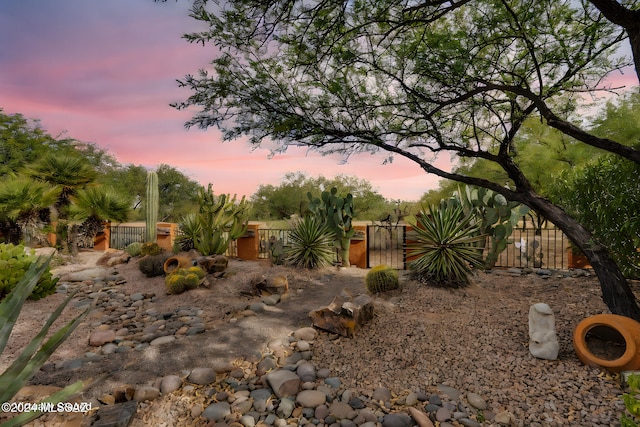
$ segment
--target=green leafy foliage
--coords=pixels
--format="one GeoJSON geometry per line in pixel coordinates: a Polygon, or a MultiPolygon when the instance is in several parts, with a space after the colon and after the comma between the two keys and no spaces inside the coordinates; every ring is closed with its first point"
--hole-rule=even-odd
{"type": "MultiPolygon", "coordinates": [[[[0,244],[0,301],[15,288],[21,281],[32,264],[36,263],[37,258],[33,250],[26,254],[24,245],[0,244]]],[[[47,270],[40,274],[37,282],[29,296],[30,299],[37,300],[46,296],[54,293],[58,279],[52,277],[51,272],[47,270]]]]}
{"type": "Polygon", "coordinates": [[[438,208],[430,204],[427,212],[423,211],[417,217],[417,222],[414,226],[415,236],[415,241],[407,243],[407,257],[417,257],[408,264],[416,280],[452,287],[466,286],[469,282],[469,277],[472,271],[470,267],[481,268],[485,267],[480,244],[486,237],[480,233],[480,226],[474,219],[472,215],[465,215],[462,206],[456,206],[442,202],[438,208]]]}
{"type": "Polygon", "coordinates": [[[170,257],[165,254],[160,254],[158,255],[148,255],[140,259],[138,263],[138,267],[141,272],[147,277],[155,277],[160,276],[164,274],[164,265],[165,261],[170,257]]]}
{"type": "MultiPolygon", "coordinates": [[[[65,300],[50,316],[41,329],[11,364],[0,376],[0,402],[8,402],[26,384],[55,351],[83,320],[89,312],[90,307],[56,331],[45,341],[47,335],[50,328],[74,296],[72,293],[65,300]]],[[[49,270],[50,258],[45,260],[39,259],[31,263],[28,269],[11,292],[0,304],[0,354],[4,351],[11,333],[25,301],[32,293],[42,278],[49,270]]],[[[46,398],[43,402],[50,402],[55,403],[63,401],[82,390],[84,386],[83,382],[79,381],[46,398]]],[[[3,424],[3,426],[16,426],[23,425],[42,414],[37,412],[25,412],[3,424]]]]}
{"type": "Polygon", "coordinates": [[[368,291],[373,294],[394,290],[399,288],[399,282],[398,271],[392,267],[385,265],[379,265],[370,269],[365,276],[365,284],[368,291]]]}
{"type": "Polygon", "coordinates": [[[308,215],[294,224],[289,235],[289,245],[284,251],[285,262],[296,267],[311,269],[320,268],[331,265],[335,260],[334,242],[335,237],[331,230],[322,222],[314,216],[308,215]]]}
{"type": "Polygon", "coordinates": [[[335,237],[335,243],[342,266],[347,267],[350,265],[349,256],[351,238],[355,235],[355,230],[352,226],[352,222],[354,215],[354,207],[353,196],[350,192],[344,197],[337,195],[338,191],[336,187],[332,187],[330,191],[323,191],[320,198],[314,198],[310,192],[307,195],[309,202],[309,209],[318,219],[321,223],[325,224],[335,237]]]}
{"type": "Polygon", "coordinates": [[[551,197],[571,215],[578,219],[584,226],[591,230],[598,242],[607,248],[625,276],[631,278],[640,278],[640,253],[636,250],[640,245],[640,217],[638,213],[640,209],[640,165],[617,156],[605,155],[589,165],[569,171],[558,178],[551,192],[551,197]]]}
{"type": "Polygon", "coordinates": [[[319,188],[331,189],[336,186],[339,194],[351,193],[354,197],[354,210],[356,215],[353,219],[364,220],[378,220],[385,217],[393,211],[394,206],[375,190],[369,181],[355,177],[340,174],[330,179],[323,176],[311,177],[301,172],[291,172],[284,175],[279,185],[261,185],[251,197],[251,211],[250,218],[258,220],[287,220],[293,215],[304,216],[309,213],[309,199],[305,196],[309,192],[315,192],[319,188]]]}
{"type": "Polygon", "coordinates": [[[636,427],[640,426],[640,375],[633,374],[628,377],[629,392],[622,395],[628,414],[623,414],[621,418],[621,427],[636,427]]]}
{"type": "Polygon", "coordinates": [[[205,272],[201,267],[195,266],[187,268],[180,268],[175,270],[165,278],[165,282],[168,294],[179,294],[185,291],[197,288],[207,274],[205,272]]]}

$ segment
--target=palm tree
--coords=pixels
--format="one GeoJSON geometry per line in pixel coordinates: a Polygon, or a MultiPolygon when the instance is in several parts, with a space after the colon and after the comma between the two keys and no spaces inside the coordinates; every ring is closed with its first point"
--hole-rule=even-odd
{"type": "Polygon", "coordinates": [[[46,242],[43,233],[43,228],[49,221],[49,209],[59,198],[61,189],[43,182],[35,181],[26,177],[6,177],[0,183],[0,216],[4,221],[3,232],[9,231],[7,239],[13,243],[18,243],[21,239],[27,244],[42,244],[46,242]],[[10,232],[10,230],[18,228],[20,232],[18,236],[10,232]]]}
{"type": "Polygon", "coordinates": [[[68,222],[71,199],[79,190],[94,182],[97,175],[95,169],[87,163],[86,159],[69,155],[50,154],[27,166],[24,172],[34,179],[57,186],[60,190],[58,200],[51,206],[51,221],[57,221],[56,232],[59,244],[68,246],[62,248],[66,252],[75,253],[77,249],[74,245],[69,246],[73,238],[68,222]]]}
{"type": "Polygon", "coordinates": [[[80,189],[90,184],[95,180],[97,175],[95,169],[87,163],[85,159],[79,157],[65,156],[57,154],[51,154],[44,157],[35,163],[28,166],[25,170],[26,174],[37,180],[45,182],[60,187],[60,194],[58,200],[55,205],[57,213],[61,218],[66,219],[67,214],[66,210],[69,206],[71,202],[71,197],[80,189]]]}
{"type": "Polygon", "coordinates": [[[82,223],[75,223],[71,226],[70,235],[70,240],[72,251],[77,247],[77,241],[81,235],[86,247],[89,246],[97,234],[103,230],[103,222],[107,220],[121,222],[126,222],[131,209],[130,204],[128,200],[109,188],[101,187],[97,187],[89,187],[77,190],[75,194],[70,200],[72,203],[69,210],[70,218],[82,223]]]}

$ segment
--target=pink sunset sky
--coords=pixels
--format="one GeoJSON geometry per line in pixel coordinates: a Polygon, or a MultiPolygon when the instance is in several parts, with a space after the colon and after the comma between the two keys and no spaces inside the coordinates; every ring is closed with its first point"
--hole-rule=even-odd
{"type": "MultiPolygon", "coordinates": [[[[206,66],[216,53],[211,46],[191,45],[181,38],[182,34],[199,30],[198,22],[188,16],[190,1],[156,3],[152,0],[22,0],[1,2],[0,8],[0,106],[6,114],[20,113],[29,118],[39,119],[43,127],[54,136],[59,134],[95,144],[115,156],[120,163],[142,165],[152,170],[162,163],[171,165],[203,185],[212,182],[216,193],[235,193],[248,196],[255,192],[260,184],[278,184],[285,173],[299,171],[315,176],[332,177],[337,174],[353,175],[371,182],[375,189],[389,199],[418,200],[423,193],[438,186],[438,178],[427,174],[411,161],[396,157],[392,163],[384,165],[385,153],[353,155],[345,165],[338,156],[323,156],[300,149],[289,149],[287,153],[270,158],[268,149],[252,149],[245,140],[222,143],[218,130],[184,129],[184,123],[190,118],[189,113],[175,110],[169,103],[186,99],[190,94],[188,90],[179,88],[175,81],[206,66]]],[[[622,76],[620,83],[633,86],[638,82],[632,72],[622,76]]],[[[436,164],[445,168],[450,159],[442,156],[436,164]]]]}

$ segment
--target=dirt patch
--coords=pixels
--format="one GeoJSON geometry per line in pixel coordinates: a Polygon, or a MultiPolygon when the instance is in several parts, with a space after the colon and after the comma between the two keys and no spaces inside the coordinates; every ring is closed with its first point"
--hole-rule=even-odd
{"type": "MultiPolygon", "coordinates": [[[[337,294],[344,290],[356,295],[364,291],[363,278],[366,271],[358,269],[329,269],[313,272],[306,272],[279,266],[272,266],[266,261],[244,261],[232,259],[223,279],[209,279],[210,288],[201,287],[178,295],[167,295],[163,277],[147,278],[138,269],[137,260],[133,259],[130,263],[115,266],[111,271],[125,283],[119,286],[119,291],[127,295],[138,293],[153,293],[157,296],[140,309],[154,309],[160,312],[170,312],[182,307],[201,309],[206,329],[204,333],[185,337],[161,346],[101,356],[72,369],[53,369],[38,372],[32,381],[36,384],[63,386],[77,380],[105,378],[88,391],[88,396],[94,397],[125,384],[148,384],[159,377],[198,367],[226,363],[234,359],[258,360],[270,340],[287,335],[293,330],[310,324],[308,312],[330,303],[337,294]],[[282,275],[288,278],[290,294],[275,306],[268,306],[256,316],[246,317],[239,315],[249,304],[260,301],[260,297],[250,295],[250,281],[257,275],[282,275]]],[[[55,294],[41,300],[26,302],[7,347],[0,358],[0,370],[4,369],[27,343],[66,295],[55,294]]],[[[89,336],[99,325],[104,312],[98,306],[52,356],[48,367],[59,366],[66,361],[83,358],[87,352],[96,352],[97,348],[88,346],[89,336]]],[[[96,266],[102,254],[88,252],[80,255],[80,263],[53,269],[57,275],[96,266]]],[[[83,311],[72,302],[52,330],[83,311]]],[[[111,325],[112,329],[118,329],[117,325],[111,325]]]]}

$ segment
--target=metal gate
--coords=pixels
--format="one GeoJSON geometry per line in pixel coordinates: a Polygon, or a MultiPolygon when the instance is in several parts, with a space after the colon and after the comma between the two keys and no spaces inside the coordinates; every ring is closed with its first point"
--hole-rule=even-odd
{"type": "Polygon", "coordinates": [[[382,264],[390,266],[399,269],[406,269],[406,252],[404,248],[406,241],[406,225],[367,225],[367,268],[382,264]]]}

